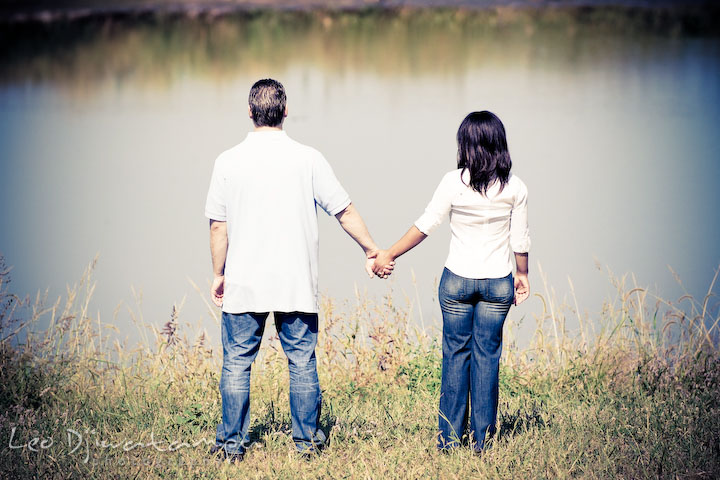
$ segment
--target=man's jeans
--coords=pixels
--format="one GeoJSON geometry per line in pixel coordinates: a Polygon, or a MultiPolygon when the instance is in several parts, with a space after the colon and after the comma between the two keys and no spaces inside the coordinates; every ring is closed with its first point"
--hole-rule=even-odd
{"type": "Polygon", "coordinates": [[[478,452],[484,448],[486,435],[491,436],[495,433],[498,401],[498,375],[502,344],[502,331],[504,322],[514,297],[514,286],[512,274],[499,279],[469,279],[456,275],[446,268],[443,273],[439,287],[439,299],[443,317],[443,354],[439,425],[440,433],[438,447],[442,449],[458,446],[465,432],[468,418],[468,394],[470,398],[470,427],[467,433],[469,438],[475,441],[474,447],[478,452]]]}
{"type": "MultiPolygon", "coordinates": [[[[258,353],[268,313],[250,313],[234,314],[222,313],[223,364],[220,385],[222,401],[222,423],[217,426],[216,446],[223,447],[227,453],[243,453],[249,444],[250,404],[250,382],[251,366],[258,353]]],[[[323,445],[326,438],[319,426],[321,407],[321,393],[317,375],[315,351],[318,329],[318,315],[314,313],[288,313],[274,312],[276,325],[282,347],[288,359],[290,382],[290,404],[292,419],[292,437],[299,451],[313,450],[323,445]]]]}

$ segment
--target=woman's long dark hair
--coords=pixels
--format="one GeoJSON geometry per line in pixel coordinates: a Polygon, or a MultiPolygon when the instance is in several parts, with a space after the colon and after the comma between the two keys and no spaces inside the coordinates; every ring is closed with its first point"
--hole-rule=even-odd
{"type": "Polygon", "coordinates": [[[512,164],[507,145],[505,129],[499,118],[489,111],[482,111],[469,113],[460,125],[457,135],[458,151],[458,168],[463,169],[462,174],[467,169],[470,174],[470,186],[476,191],[485,195],[489,186],[496,181],[500,181],[500,191],[504,188],[508,181],[512,164]]]}

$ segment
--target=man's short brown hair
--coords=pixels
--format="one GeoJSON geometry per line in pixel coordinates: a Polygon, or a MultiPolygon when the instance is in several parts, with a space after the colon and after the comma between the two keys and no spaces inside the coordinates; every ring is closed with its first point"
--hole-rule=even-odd
{"type": "Polygon", "coordinates": [[[278,81],[271,79],[263,79],[258,81],[252,86],[249,96],[249,104],[253,122],[256,127],[268,126],[269,127],[277,127],[282,124],[285,112],[286,104],[286,94],[283,85],[278,81]]]}

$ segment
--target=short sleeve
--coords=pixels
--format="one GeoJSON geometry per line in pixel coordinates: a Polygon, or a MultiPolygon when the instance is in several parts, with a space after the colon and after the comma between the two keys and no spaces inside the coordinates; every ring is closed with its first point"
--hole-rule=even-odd
{"type": "Polygon", "coordinates": [[[343,211],[351,202],[350,198],[336,177],[330,165],[324,157],[319,152],[313,164],[313,189],[315,201],[328,215],[335,215],[343,211]]]}
{"type": "Polygon", "coordinates": [[[428,235],[438,227],[449,213],[452,206],[452,201],[457,192],[456,185],[457,181],[460,177],[456,170],[445,175],[436,189],[431,200],[427,206],[422,216],[414,224],[423,234],[428,235]]]}
{"type": "Polygon", "coordinates": [[[226,221],[226,204],[225,185],[226,181],[222,167],[222,155],[216,159],[211,178],[209,190],[207,196],[205,210],[205,216],[210,219],[220,221],[226,221]]]}
{"type": "Polygon", "coordinates": [[[520,253],[525,253],[529,252],[531,244],[529,233],[528,220],[528,191],[526,185],[520,181],[518,192],[515,197],[511,214],[510,227],[510,242],[513,252],[520,253]]]}

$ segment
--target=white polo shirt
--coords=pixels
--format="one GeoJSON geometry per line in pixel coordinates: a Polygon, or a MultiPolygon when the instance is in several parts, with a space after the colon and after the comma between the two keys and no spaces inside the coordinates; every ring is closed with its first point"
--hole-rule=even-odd
{"type": "Polygon", "coordinates": [[[422,232],[428,235],[438,226],[449,213],[452,234],[449,252],[445,266],[455,274],[467,278],[479,279],[502,278],[508,275],[513,269],[511,254],[528,252],[531,245],[528,226],[527,199],[528,191],[526,186],[516,175],[512,175],[501,192],[497,181],[487,189],[486,195],[481,195],[469,186],[469,173],[466,169],[461,179],[461,168],[446,174],[442,179],[424,213],[414,224],[422,232]]]}
{"type": "Polygon", "coordinates": [[[331,215],[339,213],[350,204],[350,198],[337,179],[328,163],[319,151],[290,139],[283,130],[249,132],[242,143],[224,152],[216,159],[206,203],[205,215],[212,220],[226,221],[229,242],[225,268],[225,287],[222,311],[231,313],[282,311],[280,312],[318,312],[318,265],[319,249],[316,205],[331,215]]]}

